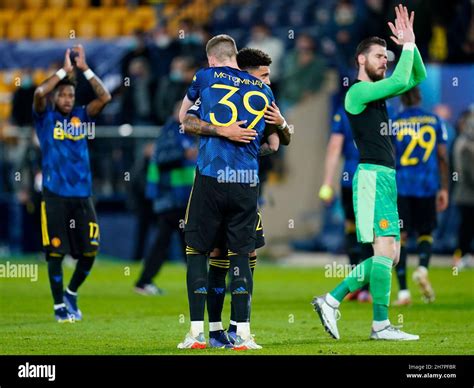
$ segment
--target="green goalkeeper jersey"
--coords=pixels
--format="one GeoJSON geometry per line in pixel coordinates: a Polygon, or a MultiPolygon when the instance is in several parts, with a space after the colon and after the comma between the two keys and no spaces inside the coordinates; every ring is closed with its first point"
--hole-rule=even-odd
{"type": "Polygon", "coordinates": [[[374,82],[369,82],[357,80],[349,89],[345,98],[345,109],[350,122],[354,140],[360,154],[360,163],[375,164],[395,168],[395,152],[391,137],[388,115],[385,100],[405,92],[417,85],[426,77],[426,71],[420,54],[415,45],[405,44],[399,61],[392,75],[385,79],[374,82]]]}

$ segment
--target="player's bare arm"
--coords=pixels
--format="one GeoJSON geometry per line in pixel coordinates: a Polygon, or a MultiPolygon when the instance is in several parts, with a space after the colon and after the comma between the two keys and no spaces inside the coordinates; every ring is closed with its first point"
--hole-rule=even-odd
{"type": "Polygon", "coordinates": [[[279,133],[273,132],[272,134],[267,137],[266,142],[261,145],[259,153],[259,156],[265,156],[270,155],[278,151],[280,143],[280,138],[278,134],[279,133]]]}
{"type": "Polygon", "coordinates": [[[342,151],[344,140],[344,135],[337,133],[331,135],[329,141],[325,160],[323,185],[321,187],[319,193],[319,197],[327,204],[331,203],[334,195],[333,182],[335,173],[339,163],[340,156],[342,151]]]}
{"type": "Polygon", "coordinates": [[[73,72],[73,67],[70,58],[70,49],[67,49],[65,55],[63,67],[50,77],[43,82],[35,89],[33,103],[33,107],[35,112],[40,113],[46,111],[47,100],[47,96],[66,75],[73,72]]]}
{"type": "Polygon", "coordinates": [[[440,178],[441,187],[437,194],[436,203],[438,212],[444,211],[448,207],[449,201],[449,194],[448,190],[449,184],[449,165],[448,158],[447,149],[445,144],[439,144],[437,147],[438,164],[439,168],[440,178]]]}
{"type": "Polygon", "coordinates": [[[291,134],[290,129],[284,117],[281,113],[279,108],[275,102],[273,101],[271,105],[268,106],[264,116],[266,123],[276,125],[278,129],[278,135],[280,139],[280,144],[285,145],[289,145],[291,138],[291,134]]]}
{"type": "Polygon", "coordinates": [[[77,68],[83,72],[86,78],[90,83],[97,97],[97,98],[91,101],[87,106],[87,113],[91,118],[99,114],[105,106],[111,100],[111,96],[109,92],[105,86],[99,78],[92,71],[87,64],[85,55],[85,51],[82,45],[78,45],[73,48],[73,52],[78,53],[74,58],[77,68]]]}
{"type": "Polygon", "coordinates": [[[242,127],[247,121],[238,121],[228,126],[217,126],[200,119],[196,116],[191,114],[186,114],[182,123],[185,132],[193,135],[216,136],[221,136],[233,141],[245,143],[249,143],[255,139],[257,135],[255,130],[242,127]]]}

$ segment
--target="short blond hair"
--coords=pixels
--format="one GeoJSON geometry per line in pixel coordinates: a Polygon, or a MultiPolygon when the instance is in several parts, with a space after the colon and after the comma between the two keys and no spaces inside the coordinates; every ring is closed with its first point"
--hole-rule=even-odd
{"type": "Polygon", "coordinates": [[[229,59],[231,59],[237,55],[237,49],[235,41],[231,36],[224,34],[219,35],[215,36],[209,40],[206,46],[206,52],[208,56],[212,56],[216,57],[219,61],[223,61],[229,59]]]}

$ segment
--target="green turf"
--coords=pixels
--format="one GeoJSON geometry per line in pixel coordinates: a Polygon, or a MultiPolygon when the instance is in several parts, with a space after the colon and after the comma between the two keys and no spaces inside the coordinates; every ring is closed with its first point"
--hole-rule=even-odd
{"type": "MultiPolygon", "coordinates": [[[[0,354],[176,354],[236,354],[230,350],[203,350],[183,351],[175,348],[189,328],[184,266],[178,265],[167,265],[158,279],[159,285],[167,291],[167,296],[146,297],[133,293],[132,285],[139,269],[138,265],[102,260],[96,264],[90,277],[81,290],[80,304],[85,320],[74,324],[59,324],[54,321],[45,263],[40,264],[38,282],[32,282],[28,279],[0,278],[0,354]]],[[[391,307],[390,318],[395,325],[402,318],[405,330],[421,335],[421,341],[401,343],[376,342],[368,340],[371,318],[371,305],[354,302],[343,302],[339,329],[342,338],[339,342],[332,339],[324,331],[310,304],[313,295],[318,295],[332,288],[339,279],[325,278],[323,269],[311,268],[292,268],[261,264],[256,268],[255,289],[252,312],[252,330],[263,349],[253,354],[453,354],[472,354],[474,347],[473,298],[474,271],[469,270],[454,276],[449,268],[433,268],[430,273],[437,296],[436,304],[428,305],[421,302],[418,290],[411,283],[414,305],[407,308],[391,307]]],[[[228,318],[229,311],[227,302],[223,317],[228,318]]],[[[65,269],[66,279],[70,277],[72,269],[65,269]]]]}

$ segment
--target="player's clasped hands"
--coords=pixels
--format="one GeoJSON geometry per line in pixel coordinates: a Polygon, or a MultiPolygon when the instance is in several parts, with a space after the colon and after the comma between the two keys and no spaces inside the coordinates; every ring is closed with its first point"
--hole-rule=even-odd
{"type": "Polygon", "coordinates": [[[89,68],[86,62],[85,56],[85,52],[83,47],[80,43],[79,45],[73,47],[72,49],[68,48],[66,51],[64,61],[63,68],[67,73],[71,73],[74,69],[75,64],[79,70],[84,71],[89,68]]]}
{"type": "Polygon", "coordinates": [[[86,62],[85,52],[84,47],[80,44],[78,45],[73,47],[72,51],[74,54],[74,60],[76,65],[81,71],[85,71],[89,68],[86,62]]]}
{"type": "Polygon", "coordinates": [[[254,140],[257,136],[257,132],[255,130],[243,127],[247,122],[247,119],[242,121],[238,121],[228,126],[222,128],[222,132],[223,136],[232,141],[244,143],[249,143],[254,140]]]}
{"type": "Polygon", "coordinates": [[[73,65],[72,65],[70,56],[71,50],[68,48],[66,51],[64,61],[63,68],[66,73],[70,73],[74,70],[73,65]]]}
{"type": "Polygon", "coordinates": [[[414,14],[413,10],[409,15],[408,9],[400,4],[395,8],[396,15],[395,24],[388,22],[389,27],[393,35],[391,38],[397,45],[402,45],[409,42],[414,43],[415,41],[415,37],[413,27],[414,18],[414,14]]]}

